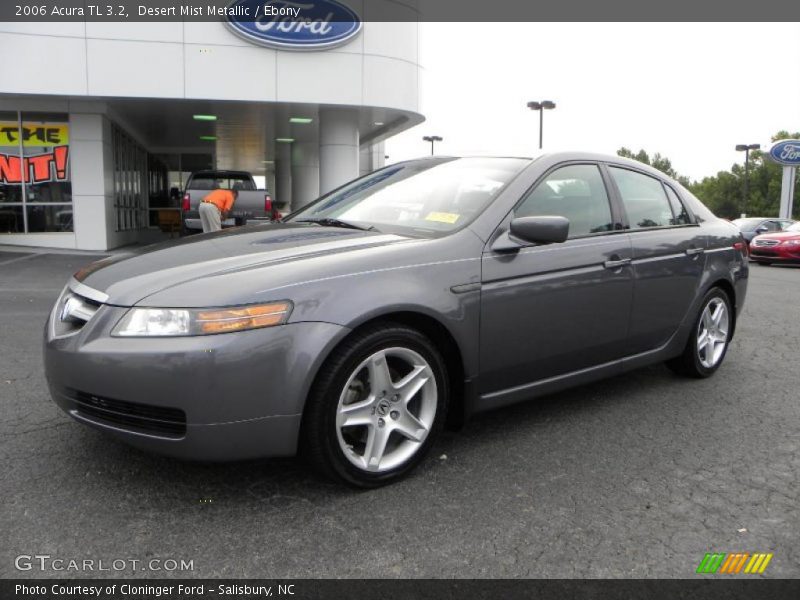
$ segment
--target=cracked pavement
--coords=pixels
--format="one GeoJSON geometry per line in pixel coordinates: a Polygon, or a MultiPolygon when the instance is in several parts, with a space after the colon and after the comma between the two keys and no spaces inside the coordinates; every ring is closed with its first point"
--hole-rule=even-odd
{"type": "MultiPolygon", "coordinates": [[[[16,571],[13,558],[21,554],[45,554],[68,559],[193,559],[194,571],[174,576],[215,577],[692,577],[705,552],[774,552],[766,577],[800,577],[800,377],[798,367],[800,268],[752,266],[747,304],[725,364],[711,380],[683,380],[659,365],[474,418],[462,432],[446,432],[423,465],[408,480],[380,490],[356,491],[323,481],[294,458],[220,465],[194,464],[142,453],[71,421],[50,401],[42,372],[41,333],[47,313],[68,276],[94,258],[86,255],[40,254],[21,261],[17,253],[0,251],[0,375],[2,483],[0,577],[100,576],[96,573],[16,571]]],[[[162,577],[170,573],[122,571],[101,576],[162,577]]]]}

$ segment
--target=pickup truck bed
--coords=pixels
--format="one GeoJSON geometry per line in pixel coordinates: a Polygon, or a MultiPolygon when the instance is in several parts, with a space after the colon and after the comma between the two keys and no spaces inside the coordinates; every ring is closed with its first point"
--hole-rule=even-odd
{"type": "Polygon", "coordinates": [[[268,190],[258,190],[251,174],[243,171],[211,170],[194,172],[188,179],[183,197],[182,209],[184,230],[188,233],[202,231],[202,225],[199,216],[198,207],[203,198],[214,189],[238,189],[238,197],[229,216],[222,224],[223,228],[237,225],[247,221],[255,221],[268,222],[272,220],[272,198],[268,190]]]}

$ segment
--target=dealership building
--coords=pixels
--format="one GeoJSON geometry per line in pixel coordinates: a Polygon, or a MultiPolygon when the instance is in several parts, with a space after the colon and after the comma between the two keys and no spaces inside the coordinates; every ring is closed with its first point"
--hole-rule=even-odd
{"type": "Polygon", "coordinates": [[[190,172],[209,168],[247,170],[263,182],[280,206],[295,209],[351,179],[384,165],[383,140],[423,121],[419,108],[418,24],[414,22],[370,22],[360,14],[348,27],[334,22],[334,39],[314,40],[287,32],[277,41],[224,20],[201,22],[72,22],[0,23],[0,48],[6,65],[0,90],[0,243],[92,250],[104,250],[149,240],[180,210],[182,189],[190,172]]]}

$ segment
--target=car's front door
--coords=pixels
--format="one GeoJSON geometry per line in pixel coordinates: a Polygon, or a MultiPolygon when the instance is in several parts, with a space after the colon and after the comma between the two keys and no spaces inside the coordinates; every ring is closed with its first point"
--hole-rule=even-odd
{"type": "Polygon", "coordinates": [[[609,165],[608,169],[625,213],[626,224],[631,232],[634,284],[634,297],[628,341],[628,354],[636,354],[655,349],[668,342],[686,316],[697,294],[705,264],[706,237],[671,186],[652,176],[626,167],[609,165]]]}
{"type": "Polygon", "coordinates": [[[480,394],[490,395],[552,377],[614,361],[624,355],[632,295],[631,254],[629,235],[617,229],[619,218],[610,201],[606,179],[597,164],[569,164],[554,168],[525,196],[500,227],[507,229],[511,217],[557,215],[570,220],[569,238],[563,243],[524,246],[513,250],[499,248],[490,241],[482,257],[482,283],[480,336],[481,358],[480,394]]]}

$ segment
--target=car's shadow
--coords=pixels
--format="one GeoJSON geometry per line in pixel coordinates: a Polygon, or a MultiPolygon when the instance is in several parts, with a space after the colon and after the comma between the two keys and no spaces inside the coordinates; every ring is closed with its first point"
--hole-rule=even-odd
{"type": "MultiPolygon", "coordinates": [[[[139,451],[91,429],[75,427],[82,433],[72,439],[70,460],[87,461],[96,471],[93,476],[106,481],[96,482],[108,487],[110,493],[123,493],[133,487],[142,491],[152,509],[163,502],[196,503],[200,507],[257,505],[284,506],[305,503],[323,505],[332,499],[370,492],[351,488],[328,480],[319,475],[301,458],[266,459],[232,463],[203,463],[183,461],[139,451]]],[[[664,367],[659,365],[498,410],[477,415],[460,431],[444,431],[428,457],[408,479],[395,485],[412,486],[430,477],[437,478],[437,470],[445,466],[448,458],[464,458],[468,461],[482,460],[477,455],[488,452],[500,456],[509,443],[546,433],[549,427],[570,427],[575,421],[595,419],[599,412],[624,409],[619,403],[631,403],[631,391],[641,387],[669,389],[691,381],[675,376],[664,367]]],[[[505,468],[502,463],[495,465],[497,470],[505,468]]]]}

